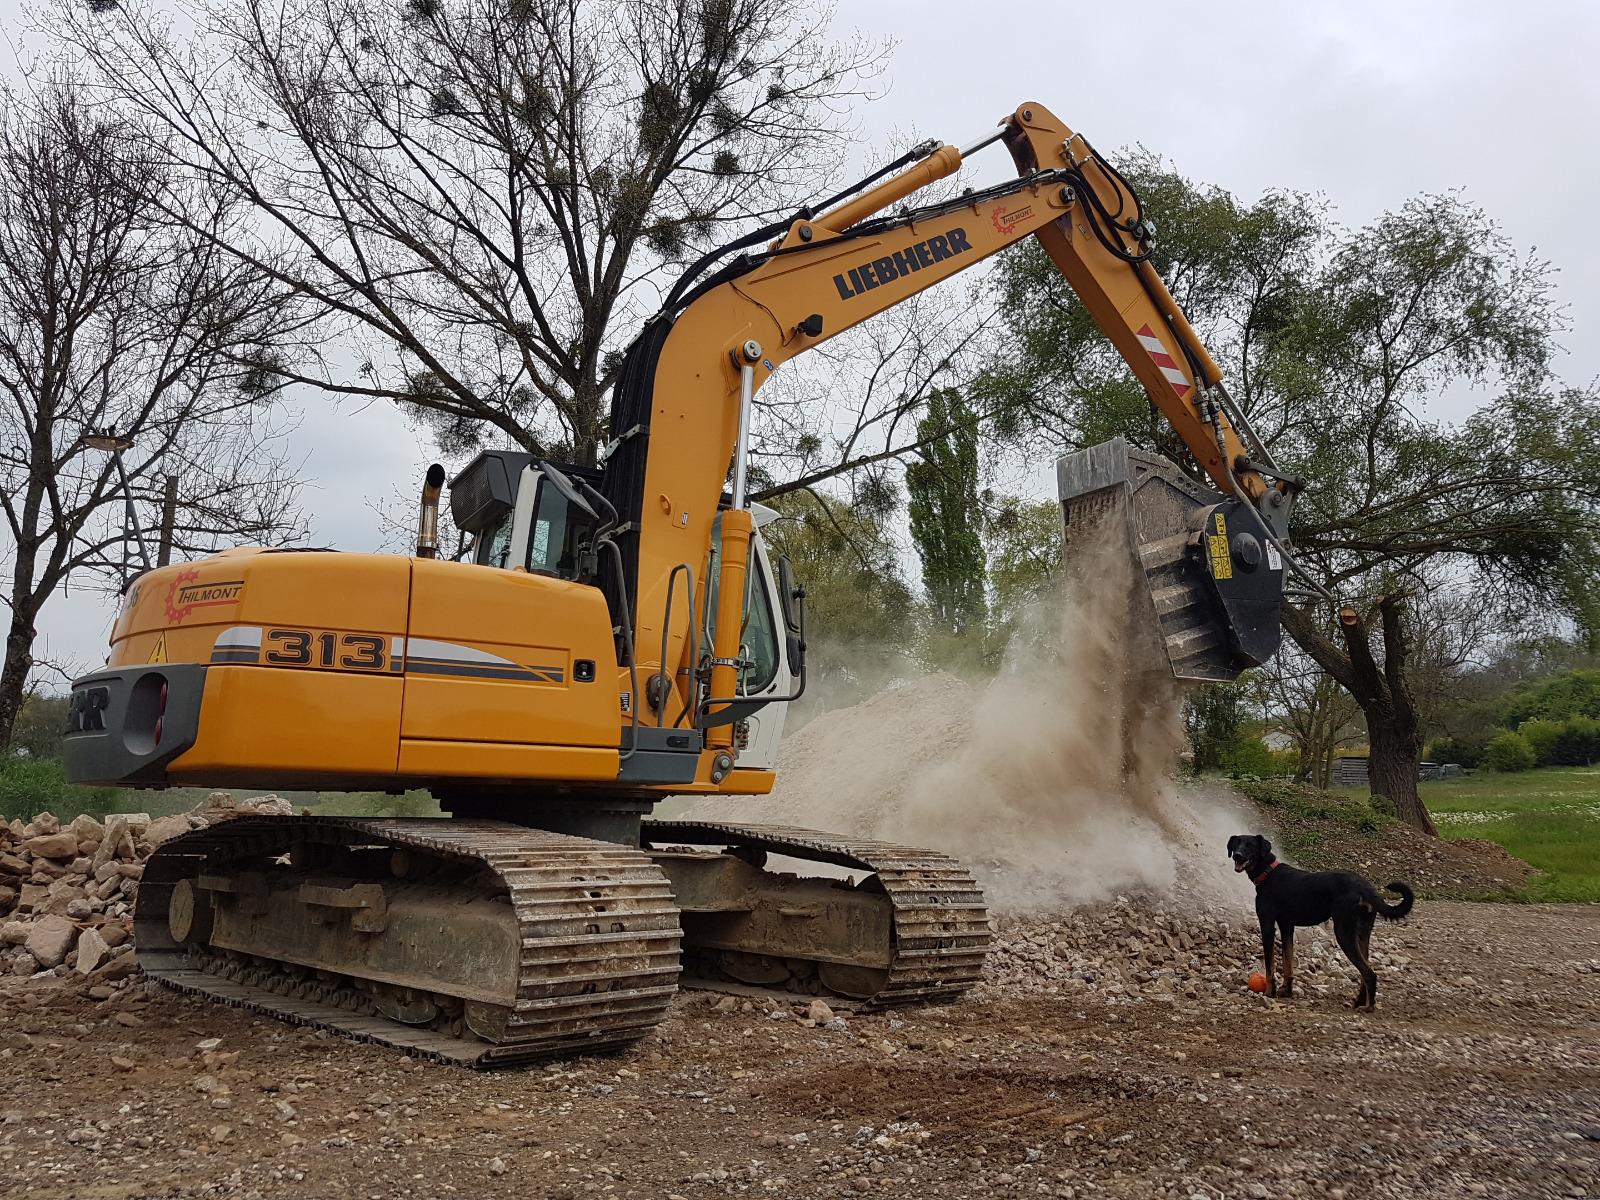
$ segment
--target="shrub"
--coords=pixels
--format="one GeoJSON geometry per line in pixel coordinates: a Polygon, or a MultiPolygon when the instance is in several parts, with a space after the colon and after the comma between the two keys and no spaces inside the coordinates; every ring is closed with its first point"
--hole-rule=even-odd
{"type": "Polygon", "coordinates": [[[1397,815],[1397,810],[1392,800],[1385,795],[1373,793],[1368,799],[1369,806],[1380,816],[1393,817],[1397,815]]]}
{"type": "Polygon", "coordinates": [[[1565,727],[1565,722],[1541,718],[1524,721],[1515,731],[1526,740],[1533,751],[1537,765],[1542,766],[1556,765],[1557,760],[1557,745],[1565,727]]]}
{"type": "Polygon", "coordinates": [[[1222,754],[1221,766],[1231,777],[1251,776],[1257,778],[1265,778],[1280,774],[1272,752],[1260,738],[1241,736],[1222,754]]]}
{"type": "Polygon", "coordinates": [[[1486,748],[1483,765],[1493,770],[1504,772],[1517,772],[1531,769],[1536,763],[1534,751],[1528,740],[1517,733],[1507,731],[1491,739],[1486,748]]]}
{"type": "Polygon", "coordinates": [[[1475,768],[1481,765],[1488,738],[1483,736],[1446,736],[1436,740],[1428,746],[1426,756],[1429,761],[1440,763],[1454,763],[1467,768],[1475,768]]]}
{"type": "Polygon", "coordinates": [[[1559,765],[1588,766],[1600,760],[1600,721],[1579,715],[1571,717],[1559,727],[1553,746],[1551,761],[1559,765]]]}

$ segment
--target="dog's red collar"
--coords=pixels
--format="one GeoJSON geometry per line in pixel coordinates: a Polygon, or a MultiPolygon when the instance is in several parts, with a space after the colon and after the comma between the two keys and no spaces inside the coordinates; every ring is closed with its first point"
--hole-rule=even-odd
{"type": "Polygon", "coordinates": [[[1275,858],[1272,863],[1259,875],[1254,878],[1254,883],[1258,886],[1265,882],[1270,873],[1277,868],[1280,864],[1275,858]]]}

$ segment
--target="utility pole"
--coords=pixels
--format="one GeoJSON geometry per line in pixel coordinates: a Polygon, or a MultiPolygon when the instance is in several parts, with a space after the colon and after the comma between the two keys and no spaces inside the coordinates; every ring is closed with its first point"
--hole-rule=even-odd
{"type": "Polygon", "coordinates": [[[157,566],[162,568],[170,564],[177,504],[178,484],[176,476],[168,474],[165,479],[165,486],[158,546],[157,566]]]}
{"type": "Polygon", "coordinates": [[[126,593],[130,582],[128,573],[129,541],[133,544],[144,571],[151,570],[151,565],[133,498],[130,481],[123,460],[123,452],[133,446],[133,439],[126,435],[119,435],[109,426],[102,430],[89,427],[79,439],[80,445],[110,453],[117,472],[124,503],[124,518],[122,543],[123,559],[121,570],[121,592],[126,593]]]}

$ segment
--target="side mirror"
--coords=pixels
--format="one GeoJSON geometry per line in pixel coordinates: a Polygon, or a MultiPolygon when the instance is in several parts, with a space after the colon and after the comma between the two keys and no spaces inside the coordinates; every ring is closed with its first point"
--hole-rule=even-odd
{"type": "Polygon", "coordinates": [[[591,521],[598,522],[599,517],[597,512],[574,484],[570,478],[548,461],[540,461],[538,465],[539,470],[563,497],[572,508],[588,517],[591,521]]]}

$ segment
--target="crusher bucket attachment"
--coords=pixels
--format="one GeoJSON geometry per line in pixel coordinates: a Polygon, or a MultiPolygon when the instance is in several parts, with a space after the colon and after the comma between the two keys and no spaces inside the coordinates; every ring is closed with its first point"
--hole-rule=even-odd
{"type": "Polygon", "coordinates": [[[1173,676],[1184,681],[1227,682],[1270,658],[1279,646],[1279,618],[1284,592],[1284,560],[1256,509],[1247,501],[1217,493],[1191,479],[1163,456],[1130,447],[1122,438],[1116,438],[1061,458],[1057,463],[1058,491],[1064,512],[1067,559],[1108,538],[1125,544],[1138,569],[1133,601],[1137,614],[1156,632],[1173,676]]]}

